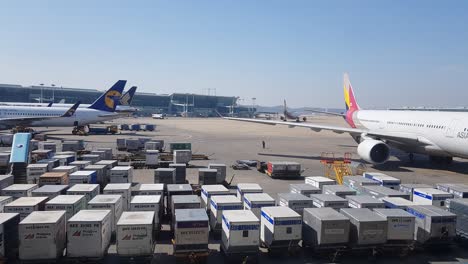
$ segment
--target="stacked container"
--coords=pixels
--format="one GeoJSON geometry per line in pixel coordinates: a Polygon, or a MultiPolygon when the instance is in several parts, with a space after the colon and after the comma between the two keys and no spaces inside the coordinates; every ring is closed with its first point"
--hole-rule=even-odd
{"type": "Polygon", "coordinates": [[[305,184],[305,183],[303,184],[290,184],[290,192],[292,193],[296,193],[304,195],[308,197],[312,194],[320,194],[322,191],[320,189],[309,184],[305,184]]]}
{"type": "Polygon", "coordinates": [[[385,208],[385,204],[383,201],[379,200],[367,195],[349,195],[351,196],[346,196],[347,201],[348,199],[348,204],[350,208],[366,208],[370,209],[381,208],[385,208]]]}
{"type": "Polygon", "coordinates": [[[108,165],[103,165],[95,164],[93,165],[89,165],[87,166],[82,170],[87,171],[95,171],[96,173],[96,180],[98,184],[100,184],[101,187],[104,187],[108,182],[108,165]]]}
{"type": "Polygon", "coordinates": [[[130,205],[130,210],[135,212],[140,211],[147,211],[154,212],[154,226],[158,229],[159,229],[160,223],[160,218],[162,210],[161,211],[162,205],[161,207],[162,200],[161,195],[137,195],[132,198],[130,205]]]}
{"type": "Polygon", "coordinates": [[[319,208],[325,207],[329,207],[339,211],[340,209],[344,208],[348,208],[348,202],[347,200],[335,195],[327,194],[314,194],[309,197],[311,198],[313,202],[313,206],[310,207],[314,207],[319,208]]]}
{"type": "Polygon", "coordinates": [[[181,184],[186,183],[186,164],[184,163],[171,163],[170,165],[169,163],[169,168],[174,168],[176,169],[175,174],[175,179],[174,183],[177,184],[181,184]]]}
{"type": "Polygon", "coordinates": [[[414,206],[408,206],[407,211],[416,217],[416,225],[415,240],[423,244],[427,243],[444,244],[453,240],[456,234],[456,228],[457,216],[454,214],[432,205],[418,205],[414,206]]]}
{"type": "Polygon", "coordinates": [[[400,184],[399,191],[404,193],[410,195],[410,199],[412,202],[413,198],[413,192],[415,188],[432,188],[432,186],[425,184],[420,184],[409,183],[405,184],[400,184]]]}
{"type": "Polygon", "coordinates": [[[347,216],[350,220],[350,243],[352,247],[362,247],[382,245],[386,243],[387,239],[387,234],[388,222],[385,218],[374,213],[370,210],[366,208],[345,208],[340,211],[343,215],[347,216]]]}
{"type": "Polygon", "coordinates": [[[278,193],[277,201],[277,205],[280,206],[288,207],[292,209],[296,212],[301,215],[303,214],[303,209],[305,208],[309,208],[313,207],[313,200],[309,197],[307,197],[301,194],[293,193],[278,193]]]}
{"type": "Polygon", "coordinates": [[[325,207],[323,208],[306,208],[304,211],[302,237],[303,235],[303,246],[311,246],[317,248],[337,248],[346,246],[349,242],[350,224],[350,219],[331,208],[325,207]]]}
{"type": "Polygon", "coordinates": [[[54,172],[66,172],[68,175],[79,170],[78,169],[76,166],[60,166],[55,168],[51,171],[54,172]]]}
{"type": "Polygon", "coordinates": [[[164,184],[140,184],[137,190],[134,191],[135,195],[159,195],[163,196],[164,190],[164,184]]]}
{"type": "Polygon", "coordinates": [[[260,238],[262,243],[269,248],[286,248],[297,247],[299,242],[302,238],[302,216],[297,213],[288,207],[277,206],[275,207],[263,207],[261,210],[261,227],[260,238]]]}
{"type": "Polygon", "coordinates": [[[456,228],[457,234],[464,238],[468,238],[468,199],[464,198],[456,198],[458,199],[453,199],[449,201],[448,207],[449,211],[457,215],[457,221],[456,228]]]}
{"type": "Polygon", "coordinates": [[[224,164],[209,164],[208,167],[208,169],[216,169],[217,171],[217,173],[216,184],[220,184],[224,182],[226,179],[227,166],[224,164]]]}
{"type": "Polygon", "coordinates": [[[202,168],[197,171],[199,172],[198,179],[199,185],[212,185],[217,184],[217,173],[218,173],[216,169],[212,169],[202,168]]]}
{"type": "Polygon", "coordinates": [[[217,232],[221,230],[222,216],[223,212],[230,210],[243,210],[243,205],[241,201],[236,197],[232,195],[222,195],[220,196],[212,196],[211,199],[210,222],[211,231],[217,232]]]}
{"type": "Polygon", "coordinates": [[[233,253],[248,254],[257,254],[259,249],[260,225],[260,221],[251,211],[245,210],[232,210],[230,211],[224,211],[222,218],[223,221],[222,226],[222,235],[221,248],[225,254],[229,255],[233,253]]]}
{"type": "Polygon", "coordinates": [[[107,168],[109,170],[117,166],[118,166],[118,160],[106,159],[105,160],[101,160],[95,163],[97,164],[94,165],[105,165],[107,168]]]}
{"type": "Polygon", "coordinates": [[[110,170],[110,182],[113,183],[132,183],[133,181],[133,167],[129,166],[116,166],[110,170]]]}
{"type": "Polygon", "coordinates": [[[263,191],[262,187],[258,184],[254,183],[238,183],[237,186],[237,196],[240,201],[243,201],[244,195],[244,194],[251,193],[262,193],[263,191]]]}
{"type": "Polygon", "coordinates": [[[107,195],[98,195],[88,202],[88,209],[93,210],[110,210],[110,220],[111,232],[115,232],[116,228],[116,224],[121,215],[123,211],[122,199],[121,195],[107,195]]]}
{"type": "Polygon", "coordinates": [[[67,192],[68,195],[85,195],[86,199],[86,203],[87,203],[96,196],[100,193],[99,185],[97,184],[75,184],[75,185],[68,189],[67,192]]]}
{"type": "Polygon", "coordinates": [[[70,219],[71,217],[81,210],[86,208],[85,200],[85,196],[83,195],[60,195],[56,197],[45,203],[45,210],[48,211],[55,211],[62,210],[66,211],[66,219],[70,219]]]}
{"type": "Polygon", "coordinates": [[[374,172],[364,172],[363,177],[373,180],[378,182],[381,186],[396,190],[399,190],[399,186],[401,182],[400,179],[386,175],[386,174],[374,172]]]}
{"type": "Polygon", "coordinates": [[[222,185],[204,185],[201,190],[202,206],[204,208],[208,211],[210,210],[211,202],[210,203],[211,196],[216,195],[228,195],[231,193],[230,192],[227,188],[222,185]]]}
{"type": "Polygon", "coordinates": [[[138,256],[153,255],[154,251],[154,245],[155,241],[153,235],[155,212],[124,212],[117,223],[117,233],[116,246],[118,255],[125,256],[138,256]]]}
{"type": "Polygon", "coordinates": [[[89,161],[93,164],[101,160],[101,156],[100,155],[92,154],[85,154],[81,156],[82,158],[82,160],[89,161]]]}
{"type": "Polygon", "coordinates": [[[363,193],[364,191],[362,187],[364,186],[375,185],[379,185],[379,182],[363,177],[357,176],[356,176],[344,176],[343,179],[343,185],[344,185],[354,190],[359,194],[363,193]]]}
{"type": "Polygon", "coordinates": [[[381,186],[365,186],[364,188],[363,186],[364,192],[364,193],[373,197],[377,199],[381,199],[385,197],[400,197],[405,199],[410,200],[410,195],[402,192],[385,187],[381,186]]]}
{"type": "Polygon", "coordinates": [[[327,185],[323,186],[323,194],[329,194],[338,196],[342,198],[344,198],[349,195],[356,195],[356,191],[348,187],[341,185],[327,185]]]}
{"type": "Polygon", "coordinates": [[[188,164],[192,158],[192,154],[191,150],[183,149],[185,150],[174,150],[173,155],[173,162],[176,163],[181,163],[188,164]]]}
{"type": "Polygon", "coordinates": [[[38,184],[14,184],[2,189],[2,195],[5,196],[10,196],[14,199],[22,197],[28,197],[32,196],[32,191],[38,188],[38,184]]]}
{"type": "Polygon", "coordinates": [[[35,197],[48,197],[49,200],[59,195],[65,194],[67,189],[68,189],[68,185],[45,185],[41,187],[32,191],[32,196],[35,197]]]}
{"type": "Polygon", "coordinates": [[[415,229],[415,216],[401,209],[375,209],[374,212],[379,215],[387,219],[388,224],[387,231],[387,243],[400,243],[407,244],[413,241],[414,237],[415,229]]]}
{"type": "Polygon", "coordinates": [[[171,207],[172,202],[172,198],[173,196],[182,195],[189,195],[193,194],[193,190],[190,184],[168,184],[166,190],[167,188],[167,212],[168,214],[171,210],[170,205],[171,207]]]}
{"type": "Polygon", "coordinates": [[[170,207],[171,209],[171,219],[175,219],[175,210],[178,209],[197,209],[201,208],[201,201],[199,196],[195,195],[174,195],[171,200],[172,202],[170,207]]]}
{"type": "Polygon", "coordinates": [[[451,199],[453,198],[453,194],[448,193],[441,190],[430,188],[415,188],[413,192],[413,202],[420,205],[432,205],[445,208],[446,206],[446,201],[447,199],[451,199]]]}
{"type": "Polygon", "coordinates": [[[269,195],[265,193],[248,193],[244,195],[244,209],[252,211],[256,217],[260,219],[261,215],[261,208],[263,207],[270,206],[275,206],[276,204],[274,199],[269,195]]]}
{"type": "Polygon", "coordinates": [[[159,163],[159,151],[157,150],[145,150],[145,165],[149,167],[154,167],[158,165],[159,163]]]}
{"type": "Polygon", "coordinates": [[[97,182],[97,175],[96,171],[87,170],[85,171],[77,171],[69,175],[69,185],[72,186],[76,184],[96,184],[97,182]]]}
{"type": "Polygon", "coordinates": [[[38,183],[39,179],[40,176],[48,171],[48,164],[42,163],[37,163],[35,164],[29,164],[27,167],[27,182],[30,183],[38,183]]]}
{"type": "Polygon", "coordinates": [[[75,166],[79,169],[77,170],[82,170],[86,167],[90,165],[91,165],[91,161],[77,160],[72,162],[68,165],[73,166],[75,166]]]}
{"type": "Polygon", "coordinates": [[[451,184],[448,189],[448,192],[454,195],[454,198],[468,198],[468,185],[464,184],[451,184]]]}
{"type": "Polygon", "coordinates": [[[317,188],[322,189],[324,185],[335,185],[336,183],[336,181],[332,179],[320,176],[315,176],[311,177],[306,177],[305,179],[305,183],[308,184],[309,184],[317,188]]]}
{"type": "Polygon", "coordinates": [[[131,196],[131,184],[129,183],[123,183],[117,184],[107,184],[103,191],[104,194],[117,194],[122,196],[122,200],[123,210],[126,211],[128,210],[130,206],[131,196]]]}
{"type": "Polygon", "coordinates": [[[47,185],[68,185],[69,181],[69,176],[67,172],[61,171],[62,172],[56,171],[52,171],[54,172],[47,172],[41,175],[39,179],[39,184],[40,186],[47,185]]]}
{"type": "Polygon", "coordinates": [[[28,215],[35,211],[42,211],[44,210],[45,202],[46,202],[48,198],[46,197],[21,197],[9,203],[4,206],[4,212],[7,213],[18,213],[20,214],[20,218],[21,220],[25,219],[28,215]]]}
{"type": "Polygon", "coordinates": [[[208,217],[204,209],[176,209],[175,212],[174,237],[173,245],[175,254],[180,253],[203,252],[208,251],[209,225],[208,217]]]}
{"type": "Polygon", "coordinates": [[[154,171],[154,183],[169,184],[174,184],[176,176],[176,169],[174,168],[159,168],[155,170],[154,171]]]}
{"type": "Polygon", "coordinates": [[[19,214],[15,213],[0,213],[0,238],[2,242],[0,245],[0,257],[7,260],[14,259],[16,258],[18,252],[19,240],[19,233],[18,227],[20,220],[19,214]]]}
{"type": "Polygon", "coordinates": [[[400,197],[384,197],[380,199],[384,202],[386,208],[394,208],[406,210],[408,207],[409,206],[416,205],[415,203],[406,199],[404,199],[400,197]]]}

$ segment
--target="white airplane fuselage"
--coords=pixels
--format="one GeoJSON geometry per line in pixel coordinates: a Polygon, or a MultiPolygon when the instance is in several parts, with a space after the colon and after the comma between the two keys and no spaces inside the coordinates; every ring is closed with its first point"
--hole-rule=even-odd
{"type": "Polygon", "coordinates": [[[372,110],[357,110],[352,114],[352,118],[357,128],[367,129],[371,131],[379,131],[382,133],[408,135],[417,138],[417,142],[426,143],[428,145],[421,147],[422,144],[411,144],[411,142],[405,144],[388,141],[389,145],[405,151],[430,155],[445,156],[452,156],[468,158],[468,113],[460,112],[414,111],[373,110],[372,110]]]}
{"type": "MultiPolygon", "coordinates": [[[[28,107],[46,107],[50,104],[44,103],[32,103],[12,102],[0,102],[0,107],[3,106],[10,106],[21,107],[19,106],[28,107]]],[[[117,105],[115,111],[118,112],[133,112],[137,111],[137,109],[131,106],[127,105],[117,105]]],[[[52,105],[52,107],[61,107],[68,108],[72,106],[74,104],[57,103],[52,105]]],[[[91,104],[80,104],[78,108],[83,109],[87,108],[91,106],[91,104]]]]}

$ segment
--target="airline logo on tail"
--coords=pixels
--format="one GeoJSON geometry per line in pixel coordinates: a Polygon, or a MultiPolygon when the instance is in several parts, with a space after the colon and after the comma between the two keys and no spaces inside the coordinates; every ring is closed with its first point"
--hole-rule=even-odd
{"type": "Polygon", "coordinates": [[[119,80],[107,91],[96,100],[89,108],[102,111],[110,112],[114,112],[117,105],[122,94],[126,81],[124,80],[119,80]]]}
{"type": "Polygon", "coordinates": [[[105,97],[104,101],[106,106],[112,109],[116,108],[115,107],[116,101],[121,97],[121,93],[117,91],[113,90],[109,90],[105,95],[105,97]]]}
{"type": "Polygon", "coordinates": [[[346,120],[349,125],[353,128],[356,128],[356,126],[353,119],[353,113],[359,110],[360,109],[356,101],[352,87],[351,83],[350,83],[348,74],[344,74],[344,95],[346,111],[346,120]]]}
{"type": "Polygon", "coordinates": [[[137,88],[136,86],[133,86],[120,98],[120,105],[129,106],[131,103],[134,95],[137,88]]]}

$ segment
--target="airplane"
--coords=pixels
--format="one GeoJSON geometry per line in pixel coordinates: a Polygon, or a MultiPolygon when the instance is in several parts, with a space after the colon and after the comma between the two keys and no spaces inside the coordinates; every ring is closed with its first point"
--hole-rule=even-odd
{"type": "Polygon", "coordinates": [[[460,112],[407,111],[389,110],[364,110],[358,105],[348,74],[344,74],[344,94],[346,110],[344,114],[349,127],[291,122],[224,117],[226,119],[272,125],[286,125],[291,128],[296,127],[308,128],[316,132],[327,130],[340,134],[347,133],[358,143],[357,152],[361,159],[372,164],[383,164],[390,158],[390,148],[400,149],[408,154],[411,161],[416,153],[429,156],[431,162],[450,164],[454,157],[468,158],[468,113],[460,112]]]}
{"type": "MultiPolygon", "coordinates": [[[[133,85],[127,92],[122,95],[115,111],[116,112],[125,114],[126,113],[132,113],[137,111],[137,109],[131,106],[131,103],[135,94],[137,87],[133,85]]],[[[24,106],[45,107],[49,107],[53,106],[58,107],[69,107],[74,104],[66,104],[63,98],[59,103],[55,103],[51,102],[47,104],[43,103],[33,103],[11,102],[0,102],[0,107],[1,105],[14,106],[24,106]]],[[[80,107],[82,108],[86,108],[91,106],[91,104],[81,104],[80,107]]]]}
{"type": "Polygon", "coordinates": [[[115,110],[127,81],[123,80],[119,80],[107,91],[100,96],[93,104],[86,108],[78,108],[79,104],[74,104],[69,110],[65,112],[66,108],[53,106],[49,107],[21,106],[0,106],[0,129],[6,129],[17,126],[34,127],[76,126],[87,125],[114,119],[121,116],[115,110]]]}
{"type": "Polygon", "coordinates": [[[288,111],[287,108],[286,100],[284,100],[283,115],[284,116],[280,116],[280,119],[284,121],[286,121],[289,119],[295,120],[297,122],[305,122],[307,121],[307,117],[302,115],[297,115],[288,111]]]}

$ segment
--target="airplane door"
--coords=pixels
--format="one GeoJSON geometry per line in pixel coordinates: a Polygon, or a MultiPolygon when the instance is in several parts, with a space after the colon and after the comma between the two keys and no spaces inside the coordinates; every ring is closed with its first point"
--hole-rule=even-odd
{"type": "Polygon", "coordinates": [[[450,138],[454,138],[456,135],[456,128],[457,128],[459,124],[459,120],[457,119],[455,119],[451,121],[449,126],[447,127],[446,132],[446,137],[450,138]]]}

